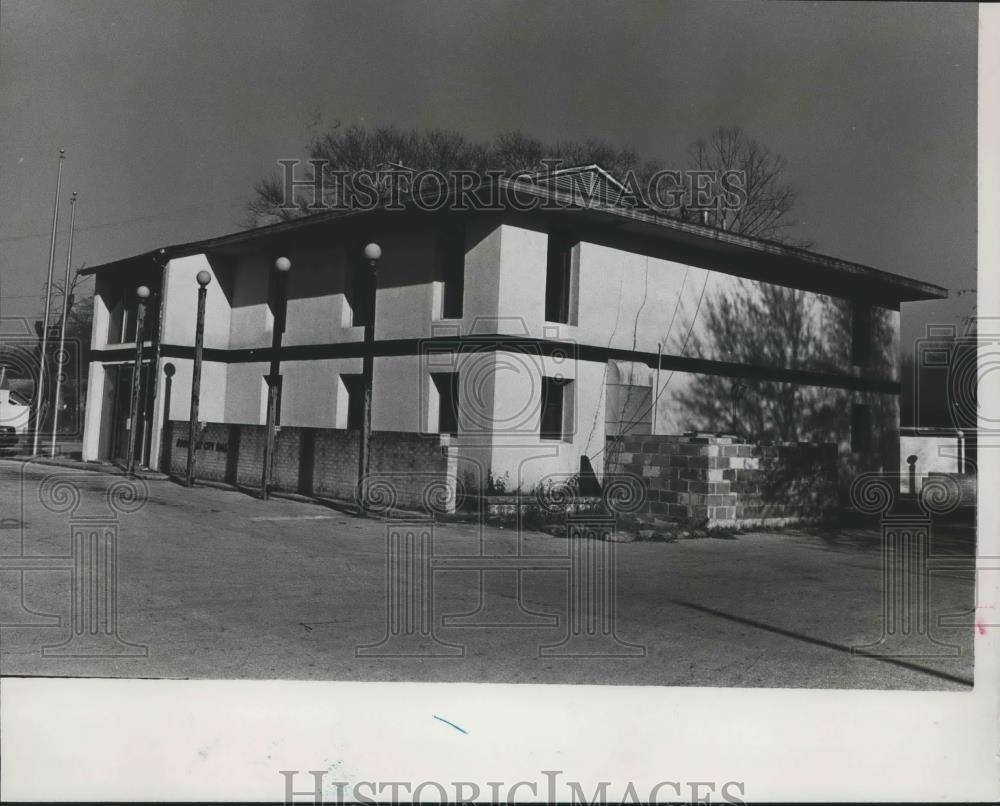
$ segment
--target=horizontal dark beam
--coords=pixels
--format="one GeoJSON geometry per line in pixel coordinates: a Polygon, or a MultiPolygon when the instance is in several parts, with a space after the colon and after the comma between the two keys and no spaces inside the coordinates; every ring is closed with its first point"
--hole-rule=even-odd
{"type": "MultiPolygon", "coordinates": [[[[638,362],[656,368],[658,357],[656,353],[545,339],[498,335],[381,340],[366,346],[362,341],[284,346],[277,350],[269,347],[234,349],[204,348],[205,361],[230,364],[279,361],[300,361],[349,358],[414,356],[451,351],[463,353],[505,351],[602,363],[612,360],[638,362]]],[[[659,367],[664,370],[892,394],[900,394],[900,384],[895,381],[816,371],[744,364],[700,358],[663,354],[659,359],[659,367]]],[[[105,348],[91,351],[92,360],[106,362],[131,360],[135,355],[132,348],[105,348]]],[[[194,348],[189,346],[162,344],[159,353],[168,358],[194,359],[194,348]]]]}

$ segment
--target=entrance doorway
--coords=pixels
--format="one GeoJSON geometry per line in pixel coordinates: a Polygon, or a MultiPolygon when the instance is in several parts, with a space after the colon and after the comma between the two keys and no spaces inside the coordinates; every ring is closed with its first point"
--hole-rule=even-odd
{"type": "Polygon", "coordinates": [[[121,464],[127,461],[130,432],[133,425],[137,428],[136,460],[139,465],[148,462],[151,431],[152,409],[152,362],[145,362],[140,373],[140,399],[136,424],[130,423],[133,370],[133,364],[122,364],[106,365],[102,407],[101,429],[99,447],[99,459],[121,464]]]}

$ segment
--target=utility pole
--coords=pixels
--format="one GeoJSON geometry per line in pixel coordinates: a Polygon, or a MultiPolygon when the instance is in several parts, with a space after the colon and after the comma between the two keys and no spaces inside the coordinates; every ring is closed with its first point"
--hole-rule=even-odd
{"type": "Polygon", "coordinates": [[[141,395],[141,387],[142,359],[144,340],[143,333],[146,308],[146,301],[150,295],[150,289],[143,284],[136,289],[137,302],[137,313],[135,343],[135,355],[132,380],[128,446],[127,457],[127,476],[134,476],[135,466],[136,438],[138,427],[139,411],[141,395]]]}
{"type": "Polygon", "coordinates": [[[71,287],[71,270],[73,243],[75,230],[75,223],[76,203],[78,194],[74,191],[70,199],[71,213],[70,231],[64,283],[64,296],[61,320],[59,349],[58,354],[54,406],[52,440],[50,457],[55,457],[57,446],[57,438],[64,367],[67,357],[65,353],[65,341],[68,313],[72,298],[70,291],[71,287]]]}
{"type": "Polygon", "coordinates": [[[268,374],[265,378],[268,388],[266,423],[266,434],[264,450],[261,487],[263,500],[269,499],[277,424],[278,406],[281,388],[280,361],[280,353],[287,312],[287,281],[292,262],[286,257],[278,257],[274,264],[275,276],[275,303],[274,324],[272,336],[272,357],[268,374]]]}
{"type": "Polygon", "coordinates": [[[359,439],[359,460],[357,493],[359,497],[359,514],[368,517],[368,497],[367,493],[370,455],[371,427],[371,405],[373,378],[374,342],[377,284],[377,264],[382,255],[382,248],[376,243],[370,243],[364,247],[364,256],[370,268],[369,282],[365,301],[367,312],[364,334],[364,347],[362,380],[363,386],[363,409],[362,426],[359,439]]]}
{"type": "MultiPolygon", "coordinates": [[[[198,272],[196,279],[198,286],[197,314],[195,338],[195,352],[192,375],[191,398],[189,418],[187,463],[186,468],[185,483],[188,488],[194,484],[197,431],[200,400],[200,391],[203,356],[204,329],[207,287],[211,280],[211,274],[206,269],[198,272]]],[[[168,378],[172,377],[173,373],[169,372],[168,378]]]]}
{"type": "Polygon", "coordinates": [[[65,149],[60,149],[57,176],[57,183],[53,209],[53,218],[48,267],[44,313],[42,324],[41,345],[38,380],[35,391],[36,401],[32,456],[38,455],[42,423],[42,410],[44,398],[44,380],[48,339],[48,323],[50,311],[58,219],[59,203],[59,197],[61,190],[61,176],[63,164],[65,157],[65,149]]]}

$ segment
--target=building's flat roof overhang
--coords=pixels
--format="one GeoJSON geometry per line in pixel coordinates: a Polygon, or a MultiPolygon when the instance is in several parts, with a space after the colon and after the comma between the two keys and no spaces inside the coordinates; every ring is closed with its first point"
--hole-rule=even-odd
{"type": "MultiPolygon", "coordinates": [[[[947,298],[946,288],[796,247],[676,219],[649,209],[603,203],[538,185],[526,180],[501,179],[485,183],[474,192],[483,198],[517,194],[518,205],[510,205],[494,211],[542,218],[598,241],[663,258],[772,283],[844,297],[856,297],[891,303],[947,298]],[[522,210],[525,200],[549,201],[545,209],[522,210]]],[[[391,211],[381,207],[362,211],[328,211],[222,236],[159,248],[127,258],[80,270],[81,275],[123,270],[151,261],[164,262],[172,258],[208,252],[237,252],[251,249],[260,242],[270,242],[272,250],[292,243],[292,239],[350,225],[353,230],[362,219],[366,229],[394,216],[418,217],[471,214],[423,211],[411,200],[402,211],[391,211]]]]}

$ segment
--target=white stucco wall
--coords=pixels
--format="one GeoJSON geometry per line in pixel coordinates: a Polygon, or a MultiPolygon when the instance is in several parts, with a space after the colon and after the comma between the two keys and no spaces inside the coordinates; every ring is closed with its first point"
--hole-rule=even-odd
{"type": "Polygon", "coordinates": [[[546,335],[543,331],[545,300],[546,261],[548,238],[545,232],[508,225],[501,227],[501,247],[500,264],[496,267],[499,283],[499,291],[497,315],[501,318],[500,332],[512,335],[530,335],[539,339],[546,335]],[[521,326],[518,320],[523,320],[525,326],[521,326]]]}
{"type": "MultiPolygon", "coordinates": [[[[204,422],[221,421],[225,418],[226,388],[226,363],[204,360],[202,366],[201,391],[199,399],[199,420],[204,422]]],[[[176,420],[186,420],[190,418],[193,363],[192,359],[170,358],[162,360],[160,370],[159,393],[163,394],[166,386],[163,373],[163,365],[168,362],[174,365],[176,371],[171,383],[170,418],[176,420]]]]}
{"type": "Polygon", "coordinates": [[[164,312],[161,339],[164,344],[187,346],[194,346],[197,315],[198,285],[196,277],[201,270],[208,270],[212,278],[206,289],[206,307],[204,345],[208,348],[228,348],[230,341],[229,337],[232,306],[225,287],[228,280],[224,269],[211,263],[203,254],[169,260],[164,277],[163,300],[164,312]]]}
{"type": "Polygon", "coordinates": [[[463,315],[461,322],[461,333],[484,332],[498,316],[501,251],[503,230],[498,220],[487,219],[486,221],[473,222],[466,229],[466,247],[463,315]]]}
{"type": "MultiPolygon", "coordinates": [[[[87,461],[96,461],[100,458],[99,453],[102,408],[105,380],[105,368],[103,363],[98,361],[92,361],[88,368],[88,379],[86,409],[82,443],[82,460],[87,461]]],[[[96,316],[95,318],[95,337],[96,333],[96,316]]]]}
{"type": "Polygon", "coordinates": [[[359,374],[362,370],[362,360],[358,358],[283,362],[281,366],[283,381],[281,420],[282,425],[321,428],[336,428],[343,408],[343,418],[346,419],[346,400],[340,393],[340,374],[359,374]]]}
{"type": "MultiPolygon", "coordinates": [[[[163,427],[167,418],[176,421],[188,421],[190,417],[193,367],[194,363],[192,359],[170,357],[160,359],[158,367],[157,396],[154,402],[152,419],[153,431],[150,447],[150,466],[157,466],[161,452],[163,427]],[[174,374],[168,383],[164,368],[168,363],[174,367],[174,374]],[[167,395],[168,388],[170,392],[168,406],[167,395]]],[[[220,362],[205,360],[202,365],[201,393],[199,399],[198,422],[216,422],[225,420],[226,386],[226,365],[220,362]]]]}
{"type": "Polygon", "coordinates": [[[109,278],[99,276],[95,279],[95,290],[93,298],[93,313],[91,343],[91,349],[100,349],[108,345],[108,333],[110,318],[105,290],[109,283],[109,278]]]}

